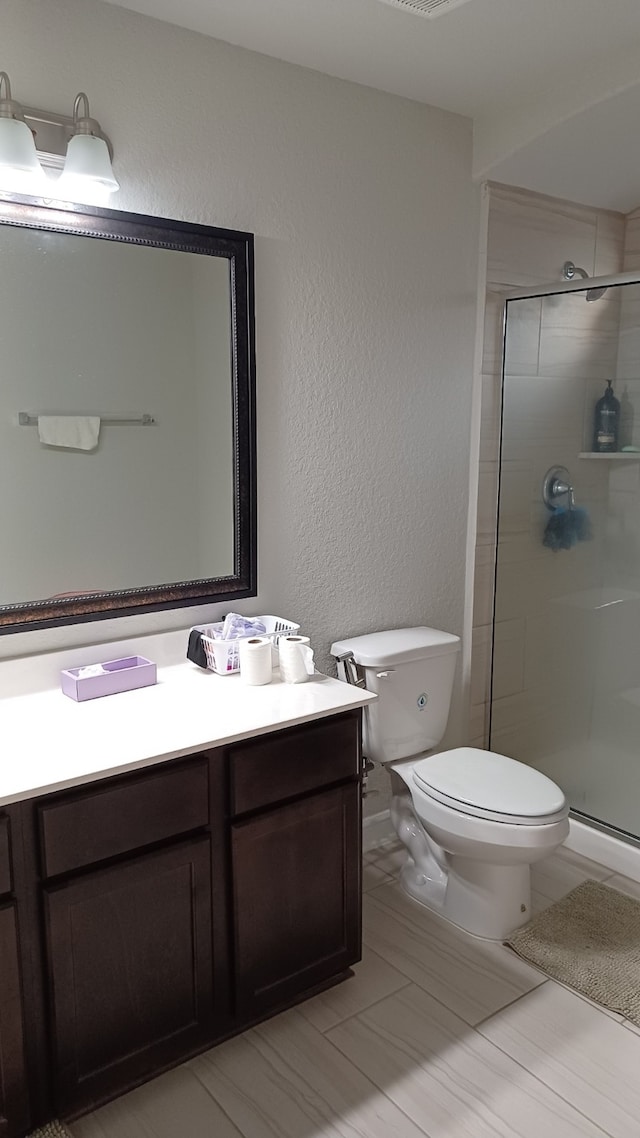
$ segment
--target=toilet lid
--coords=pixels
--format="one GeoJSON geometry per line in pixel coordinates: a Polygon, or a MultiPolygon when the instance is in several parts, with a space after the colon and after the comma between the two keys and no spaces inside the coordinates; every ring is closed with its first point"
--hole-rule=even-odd
{"type": "Polygon", "coordinates": [[[431,756],[417,762],[413,770],[413,777],[417,785],[430,796],[463,812],[507,822],[533,823],[536,818],[549,822],[567,813],[566,800],[560,788],[542,773],[527,765],[502,755],[473,748],[459,748],[431,756]]]}

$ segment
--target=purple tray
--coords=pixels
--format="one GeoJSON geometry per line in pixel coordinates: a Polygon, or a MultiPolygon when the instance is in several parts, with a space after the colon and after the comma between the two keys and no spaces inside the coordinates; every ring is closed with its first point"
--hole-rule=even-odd
{"type": "Polygon", "coordinates": [[[157,679],[155,663],[141,656],[132,656],[102,663],[105,673],[94,676],[80,677],[81,668],[66,669],[61,672],[61,685],[63,693],[77,701],[83,701],[155,684],[157,679]]]}

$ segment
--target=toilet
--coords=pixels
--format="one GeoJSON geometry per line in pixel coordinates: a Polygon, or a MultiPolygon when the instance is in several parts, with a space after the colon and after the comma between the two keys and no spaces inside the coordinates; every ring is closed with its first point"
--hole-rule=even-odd
{"type": "Polygon", "coordinates": [[[552,854],[569,834],[568,806],[561,789],[541,772],[506,756],[470,747],[436,752],[446,728],[460,643],[457,636],[426,627],[384,631],[335,642],[331,648],[341,678],[373,692],[379,697],[364,709],[364,756],[388,768],[392,784],[391,820],[407,852],[400,876],[403,888],[412,898],[476,937],[502,941],[531,918],[530,865],[552,854]]]}

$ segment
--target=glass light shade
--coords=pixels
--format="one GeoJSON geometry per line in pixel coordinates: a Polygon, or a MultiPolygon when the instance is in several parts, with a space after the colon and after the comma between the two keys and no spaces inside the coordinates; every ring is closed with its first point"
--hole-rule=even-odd
{"type": "Polygon", "coordinates": [[[0,188],[26,193],[36,192],[44,181],[44,173],[38,159],[33,135],[25,122],[12,118],[0,117],[0,188]]]}
{"type": "Polygon", "coordinates": [[[100,184],[84,177],[67,176],[52,180],[52,191],[50,195],[61,201],[106,207],[109,203],[111,198],[111,190],[100,184]]]}
{"type": "Polygon", "coordinates": [[[80,179],[85,183],[101,186],[108,192],[119,190],[119,185],[113,173],[108,147],[104,139],[88,134],[73,135],[69,142],[64,166],[59,185],[61,191],[69,178],[76,188],[80,179]]]}

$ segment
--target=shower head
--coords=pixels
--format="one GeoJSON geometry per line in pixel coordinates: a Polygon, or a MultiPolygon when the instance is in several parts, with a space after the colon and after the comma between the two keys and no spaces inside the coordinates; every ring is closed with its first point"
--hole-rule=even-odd
{"type": "MultiPolygon", "coordinates": [[[[573,280],[576,274],[584,279],[589,279],[587,272],[570,261],[566,261],[563,266],[563,277],[567,280],[573,280]]],[[[594,302],[602,298],[607,291],[607,287],[600,287],[586,290],[586,298],[587,302],[594,302]]]]}

